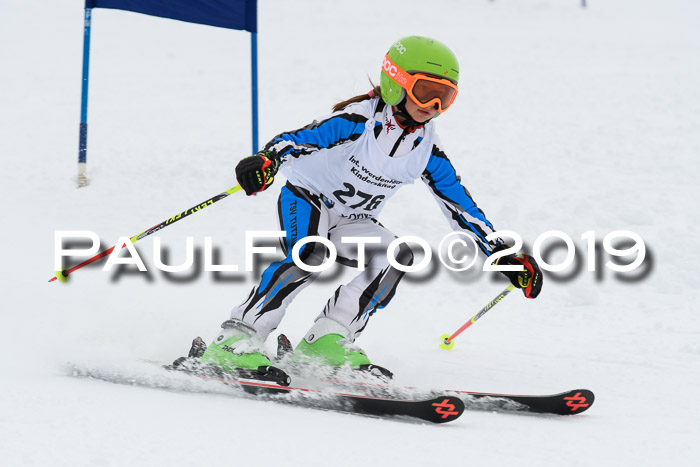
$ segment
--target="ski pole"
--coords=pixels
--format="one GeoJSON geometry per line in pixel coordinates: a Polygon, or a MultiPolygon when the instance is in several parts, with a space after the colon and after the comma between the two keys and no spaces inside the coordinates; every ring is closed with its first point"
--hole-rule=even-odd
{"type": "MultiPolygon", "coordinates": [[[[192,214],[197,212],[218,201],[240,190],[241,186],[237,185],[191,208],[165,220],[162,222],[138,234],[131,237],[130,240],[133,243],[162,229],[192,214]]],[[[57,271],[55,276],[48,281],[51,282],[57,280],[60,282],[67,282],[68,275],[77,270],[102,258],[111,254],[117,246],[117,244],[108,249],[67,270],[57,271]]],[[[122,248],[126,245],[121,245],[120,248],[122,248]]]]}
{"type": "Polygon", "coordinates": [[[488,311],[497,304],[511,292],[516,287],[511,284],[502,291],[502,292],[478,312],[468,321],[456,331],[452,335],[448,334],[443,334],[440,338],[440,346],[442,349],[449,350],[454,347],[454,339],[468,328],[488,311]]]}

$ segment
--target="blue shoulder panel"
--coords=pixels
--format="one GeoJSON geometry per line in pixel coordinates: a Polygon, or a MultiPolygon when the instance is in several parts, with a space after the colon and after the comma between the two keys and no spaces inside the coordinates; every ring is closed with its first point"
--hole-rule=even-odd
{"type": "Polygon", "coordinates": [[[281,142],[291,142],[291,146],[285,146],[280,155],[282,156],[287,154],[298,155],[306,154],[315,150],[330,148],[347,141],[358,139],[365,130],[366,117],[354,114],[340,114],[318,123],[316,122],[301,129],[292,132],[282,133],[272,140],[267,146],[276,145],[281,142]]]}

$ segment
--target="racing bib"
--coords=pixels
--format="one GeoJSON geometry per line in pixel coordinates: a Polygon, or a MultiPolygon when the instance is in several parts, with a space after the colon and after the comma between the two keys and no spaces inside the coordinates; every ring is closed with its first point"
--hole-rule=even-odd
{"type": "MultiPolygon", "coordinates": [[[[359,219],[377,217],[385,203],[401,186],[412,183],[421,176],[428,163],[434,141],[434,128],[431,121],[425,125],[425,135],[417,147],[407,154],[400,157],[391,157],[381,149],[374,135],[375,119],[370,119],[366,122],[363,134],[354,142],[329,149],[322,149],[297,161],[287,169],[282,164],[282,172],[292,184],[301,186],[320,196],[328,208],[336,214],[353,219],[359,219]]],[[[374,115],[375,103],[372,107],[370,115],[374,115]]]]}

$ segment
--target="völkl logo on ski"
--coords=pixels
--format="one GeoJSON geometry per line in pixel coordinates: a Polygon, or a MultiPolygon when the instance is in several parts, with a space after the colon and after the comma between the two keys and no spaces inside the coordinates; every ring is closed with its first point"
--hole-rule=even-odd
{"type": "Polygon", "coordinates": [[[438,403],[433,403],[432,406],[436,407],[435,412],[441,415],[441,418],[445,419],[451,416],[455,416],[459,415],[459,411],[455,411],[455,405],[450,403],[449,399],[445,398],[442,402],[438,403]]]}
{"type": "Polygon", "coordinates": [[[587,399],[582,396],[580,392],[577,392],[574,396],[566,397],[562,398],[567,401],[566,405],[571,408],[571,411],[574,412],[581,408],[588,407],[587,399]]]}

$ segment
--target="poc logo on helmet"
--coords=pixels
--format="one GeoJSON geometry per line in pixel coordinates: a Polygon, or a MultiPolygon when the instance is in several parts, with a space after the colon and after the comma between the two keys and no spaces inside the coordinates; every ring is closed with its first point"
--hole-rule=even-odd
{"type": "Polygon", "coordinates": [[[393,78],[395,78],[398,70],[396,66],[394,65],[384,57],[382,66],[384,70],[387,74],[393,78]]]}
{"type": "Polygon", "coordinates": [[[404,54],[406,51],[406,49],[400,41],[398,41],[392,46],[397,49],[397,50],[400,54],[404,54]]]}

